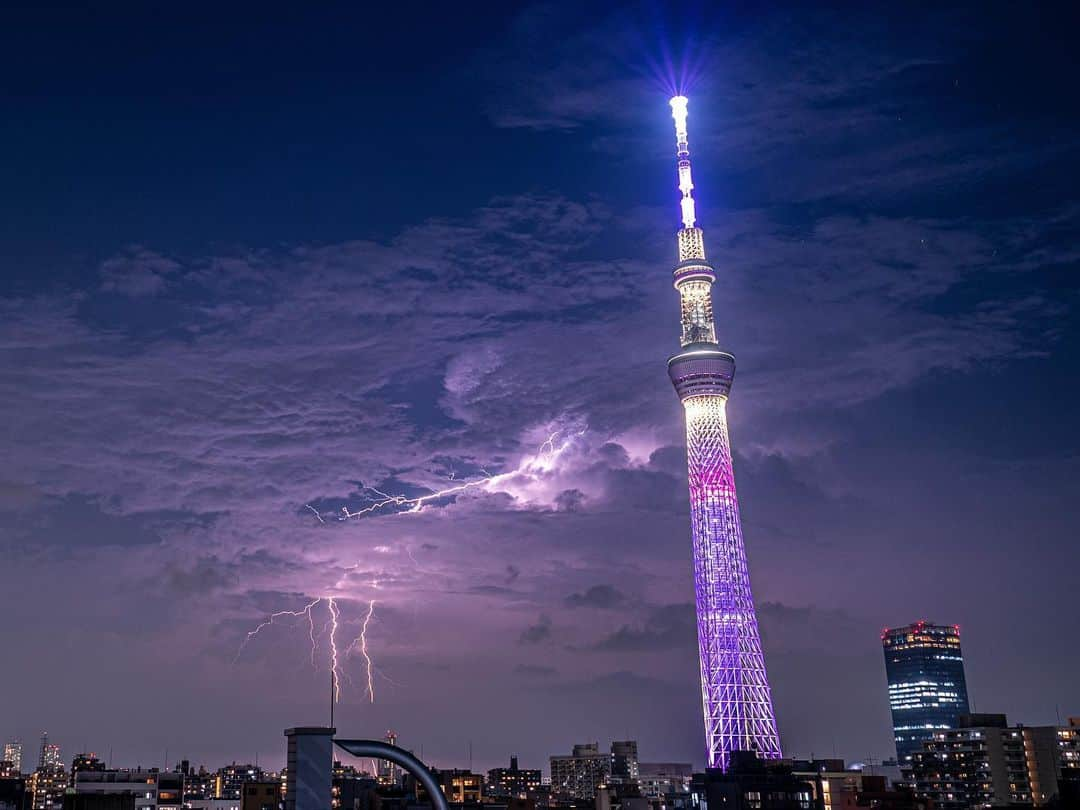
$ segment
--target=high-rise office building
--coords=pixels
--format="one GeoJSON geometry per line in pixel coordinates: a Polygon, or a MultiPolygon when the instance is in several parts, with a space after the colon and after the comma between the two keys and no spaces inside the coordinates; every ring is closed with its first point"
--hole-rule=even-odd
{"type": "MultiPolygon", "coordinates": [[[[401,770],[399,766],[387,760],[379,760],[377,763],[377,772],[376,776],[379,784],[385,786],[399,786],[401,782],[401,770]]],[[[387,730],[383,741],[390,745],[396,746],[398,737],[397,733],[392,730],[387,730]]]]}
{"type": "Polygon", "coordinates": [[[21,742],[17,741],[12,741],[4,744],[3,755],[0,760],[10,763],[10,766],[14,776],[18,776],[22,771],[22,757],[23,747],[21,742]]]}
{"type": "Polygon", "coordinates": [[[598,743],[574,745],[571,755],[550,756],[551,788],[553,793],[559,796],[587,800],[593,799],[599,786],[607,783],[610,775],[610,755],[599,750],[598,743]]]}
{"type": "Polygon", "coordinates": [[[39,763],[30,780],[32,810],[52,810],[61,807],[64,793],[68,786],[67,775],[63,765],[59,746],[49,742],[47,733],[43,733],[39,753],[39,763]]]}
{"type": "Polygon", "coordinates": [[[702,230],[697,227],[687,135],[687,98],[678,96],[670,100],[676,131],[678,176],[683,227],[677,232],[678,258],[673,281],[681,299],[681,351],[668,360],[668,373],[685,410],[697,622],[704,716],[707,766],[726,769],[733,751],[752,751],[765,760],[780,758],[781,750],[751,589],[733,473],[726,409],[735,369],[734,356],[718,347],[713,317],[711,289],[717,275],[705,255],[702,230]]]}
{"type": "Polygon", "coordinates": [[[42,735],[39,753],[39,767],[45,766],[52,767],[56,766],[63,767],[59,745],[50,743],[49,744],[47,732],[42,735]]]}
{"type": "Polygon", "coordinates": [[[903,627],[887,628],[881,634],[897,755],[902,767],[910,763],[913,754],[922,750],[922,743],[931,739],[935,731],[957,727],[959,715],[969,713],[968,699],[958,625],[936,625],[920,621],[903,627]]]}

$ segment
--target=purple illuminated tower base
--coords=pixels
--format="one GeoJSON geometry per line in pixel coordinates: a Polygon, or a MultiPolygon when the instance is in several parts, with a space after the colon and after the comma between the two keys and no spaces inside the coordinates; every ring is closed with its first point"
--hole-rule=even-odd
{"type": "Polygon", "coordinates": [[[683,228],[678,233],[679,261],[674,271],[674,281],[681,298],[682,351],[668,361],[668,373],[685,408],[697,619],[708,766],[727,769],[732,751],[753,751],[763,758],[780,758],[781,752],[750,584],[736,495],[725,409],[734,374],[734,357],[717,347],[710,294],[716,273],[706,260],[701,228],[697,229],[686,127],[687,99],[680,96],[670,100],[676,128],[683,228]]]}

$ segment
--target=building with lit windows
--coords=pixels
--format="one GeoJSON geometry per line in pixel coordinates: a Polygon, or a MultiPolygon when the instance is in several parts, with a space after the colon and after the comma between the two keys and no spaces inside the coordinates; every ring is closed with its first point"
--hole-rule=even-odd
{"type": "Polygon", "coordinates": [[[549,757],[552,794],[573,799],[593,799],[599,786],[606,784],[610,777],[611,758],[608,753],[600,751],[597,743],[574,745],[571,755],[553,756],[549,757]]]}
{"type": "Polygon", "coordinates": [[[9,763],[12,776],[19,776],[22,772],[22,757],[23,747],[21,742],[15,741],[5,743],[3,750],[3,755],[0,760],[9,763]]]}
{"type": "Polygon", "coordinates": [[[448,802],[455,804],[479,804],[483,798],[483,776],[466,769],[443,769],[433,771],[436,779],[439,783],[448,802]]]}
{"type": "Polygon", "coordinates": [[[165,772],[154,770],[85,770],[75,774],[74,791],[77,796],[129,796],[133,798],[134,810],[180,810],[183,804],[183,773],[165,772]]]}
{"type": "Polygon", "coordinates": [[[685,794],[689,793],[693,770],[691,763],[652,762],[654,763],[642,762],[639,766],[638,784],[642,795],[651,799],[658,799],[665,796],[685,794]]]}
{"type": "Polygon", "coordinates": [[[61,759],[60,746],[48,742],[48,734],[43,732],[39,754],[39,764],[30,779],[31,801],[32,810],[56,810],[61,807],[64,794],[68,786],[68,778],[61,759]]]}
{"type": "Polygon", "coordinates": [[[903,627],[885,629],[881,637],[884,654],[889,696],[897,755],[902,768],[910,763],[913,754],[922,750],[922,744],[931,739],[936,731],[957,727],[959,716],[969,712],[968,699],[958,625],[936,625],[920,621],[903,627]]]}
{"type": "MultiPolygon", "coordinates": [[[[400,786],[402,782],[402,770],[398,765],[387,760],[380,760],[376,763],[377,769],[376,777],[380,785],[387,786],[400,786]]],[[[383,739],[387,744],[397,746],[398,734],[392,730],[387,730],[383,739]]]]}
{"type": "Polygon", "coordinates": [[[694,774],[691,785],[692,806],[712,810],[819,810],[820,806],[814,798],[814,788],[810,781],[793,773],[789,763],[760,759],[753,751],[733,751],[726,770],[709,768],[703,773],[694,774]]]}
{"type": "Polygon", "coordinates": [[[106,764],[97,758],[95,754],[91,753],[81,753],[76,755],[73,759],[69,780],[69,785],[73,787],[77,776],[80,772],[95,771],[102,771],[106,770],[106,764]]]}
{"type": "Polygon", "coordinates": [[[239,800],[242,795],[242,786],[248,782],[264,782],[264,772],[259,766],[250,764],[239,765],[235,762],[230,765],[217,769],[214,780],[214,798],[239,800]]]}
{"type": "Polygon", "coordinates": [[[1076,768],[1076,727],[1032,726],[1009,726],[1005,715],[999,714],[962,715],[957,728],[936,732],[911,759],[911,779],[916,795],[931,800],[934,807],[943,810],[956,810],[1014,804],[1025,804],[1037,807],[1053,804],[1060,794],[1062,786],[1073,779],[1076,768]]]}
{"type": "Polygon", "coordinates": [[[520,769],[517,756],[511,756],[509,768],[497,768],[488,770],[486,795],[492,798],[525,798],[534,795],[540,788],[542,784],[542,773],[540,769],[520,769]]]}
{"type": "Polygon", "coordinates": [[[1058,742],[1060,754],[1061,769],[1058,782],[1059,786],[1059,798],[1063,807],[1080,807],[1080,717],[1069,717],[1067,726],[1058,729],[1058,742]]]}

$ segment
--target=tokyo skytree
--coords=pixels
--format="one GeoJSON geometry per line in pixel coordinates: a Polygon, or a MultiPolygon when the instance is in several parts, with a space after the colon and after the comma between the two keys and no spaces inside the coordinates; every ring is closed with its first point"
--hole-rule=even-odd
{"type": "Polygon", "coordinates": [[[678,262],[674,270],[674,284],[681,298],[681,351],[668,361],[668,373],[685,410],[697,622],[708,767],[728,769],[732,751],[753,751],[761,758],[780,758],[781,751],[750,585],[736,494],[725,409],[734,376],[734,357],[717,345],[710,290],[717,276],[705,256],[702,230],[697,227],[687,135],[687,97],[677,96],[670,100],[676,131],[678,176],[683,227],[678,231],[678,262]]]}

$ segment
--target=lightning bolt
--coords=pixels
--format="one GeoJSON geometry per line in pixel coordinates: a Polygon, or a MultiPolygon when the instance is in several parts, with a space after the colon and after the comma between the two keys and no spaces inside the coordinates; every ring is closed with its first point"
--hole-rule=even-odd
{"type": "Polygon", "coordinates": [[[323,598],[317,598],[309,603],[302,609],[298,611],[290,611],[284,610],[273,613],[263,622],[247,633],[238,650],[234,659],[235,664],[250,641],[254,638],[264,629],[273,624],[275,619],[285,616],[297,617],[306,615],[309,621],[312,646],[312,662],[314,666],[315,651],[317,644],[314,632],[314,622],[311,611],[323,598]]]}
{"type": "Polygon", "coordinates": [[[536,455],[554,454],[555,450],[554,442],[562,431],[556,430],[550,434],[548,438],[538,447],[536,455]]]}
{"type": "MultiPolygon", "coordinates": [[[[560,428],[552,432],[537,448],[534,454],[523,459],[516,470],[494,475],[480,467],[481,477],[423,495],[412,497],[400,494],[390,494],[370,485],[364,485],[363,489],[375,494],[378,500],[357,510],[350,510],[347,505],[342,507],[340,513],[331,513],[339,520],[346,520],[372,514],[390,506],[407,506],[411,508],[405,511],[417,512],[428,502],[460,493],[466,490],[495,484],[519,473],[536,473],[550,470],[554,462],[573,442],[574,438],[583,436],[588,430],[588,424],[578,430],[567,431],[560,428]]],[[[312,512],[321,523],[326,524],[324,515],[308,503],[304,507],[312,512]]],[[[452,470],[448,480],[456,481],[456,474],[452,470]]]]}
{"type": "Polygon", "coordinates": [[[375,512],[388,506],[410,506],[412,512],[419,511],[424,503],[461,492],[471,488],[487,484],[494,479],[486,477],[456,485],[451,487],[412,498],[402,495],[390,495],[379,491],[372,487],[367,487],[377,493],[382,499],[374,503],[355,511],[350,511],[347,506],[343,506],[341,512],[343,519],[355,518],[375,512]]]}
{"type": "Polygon", "coordinates": [[[353,643],[353,647],[357,645],[365,662],[367,682],[367,692],[371,703],[375,702],[374,689],[373,663],[368,650],[367,637],[368,627],[373,615],[376,602],[373,599],[369,601],[368,610],[363,620],[359,636],[353,643]]]}
{"type": "MultiPolygon", "coordinates": [[[[274,623],[276,619],[286,616],[297,617],[306,616],[309,626],[309,637],[311,644],[311,663],[313,668],[318,670],[316,655],[318,647],[318,636],[325,634],[328,640],[330,665],[335,703],[340,701],[342,680],[348,678],[342,666],[340,646],[338,644],[339,631],[341,627],[341,611],[335,596],[318,597],[310,602],[303,608],[295,611],[284,610],[272,613],[268,618],[246,634],[234,658],[234,664],[238,661],[245,648],[263,630],[274,623]],[[327,604],[328,618],[321,632],[317,635],[313,609],[322,602],[327,604]]],[[[372,694],[372,663],[366,648],[366,630],[374,609],[374,600],[372,600],[362,626],[361,636],[364,640],[361,648],[367,667],[368,693],[372,694]]]]}
{"type": "Polygon", "coordinates": [[[331,628],[329,636],[330,655],[334,701],[340,702],[340,688],[341,672],[339,666],[339,656],[337,644],[337,636],[340,614],[334,597],[328,597],[328,608],[330,615],[331,628]]]}
{"type": "MultiPolygon", "coordinates": [[[[453,469],[447,477],[454,485],[427,494],[411,497],[401,494],[392,494],[366,484],[363,488],[378,498],[368,505],[356,510],[343,506],[340,513],[330,513],[326,516],[309,503],[304,505],[322,525],[327,523],[327,516],[339,521],[357,518],[391,507],[410,507],[405,511],[418,512],[427,503],[475,488],[492,486],[518,475],[536,476],[551,472],[558,458],[576,439],[588,431],[587,425],[576,431],[560,429],[552,431],[531,456],[524,456],[514,470],[494,475],[479,467],[481,478],[459,482],[453,469]]],[[[234,662],[238,659],[250,641],[278,618],[285,616],[308,618],[312,666],[317,668],[318,635],[327,635],[334,701],[340,702],[342,678],[348,678],[342,667],[342,655],[349,656],[355,648],[364,661],[367,697],[374,704],[375,667],[369,649],[367,635],[377,601],[371,598],[358,635],[343,651],[338,644],[338,634],[341,627],[341,611],[335,596],[325,596],[314,599],[299,611],[276,611],[246,635],[239,648],[234,662]],[[327,603],[328,620],[321,633],[316,633],[313,609],[322,601],[327,603]]],[[[335,588],[341,589],[349,572],[360,569],[358,563],[345,569],[335,588]]],[[[406,553],[419,570],[419,563],[411,549],[406,546],[406,553]]],[[[378,587],[378,580],[371,582],[372,587],[378,587]]]]}

